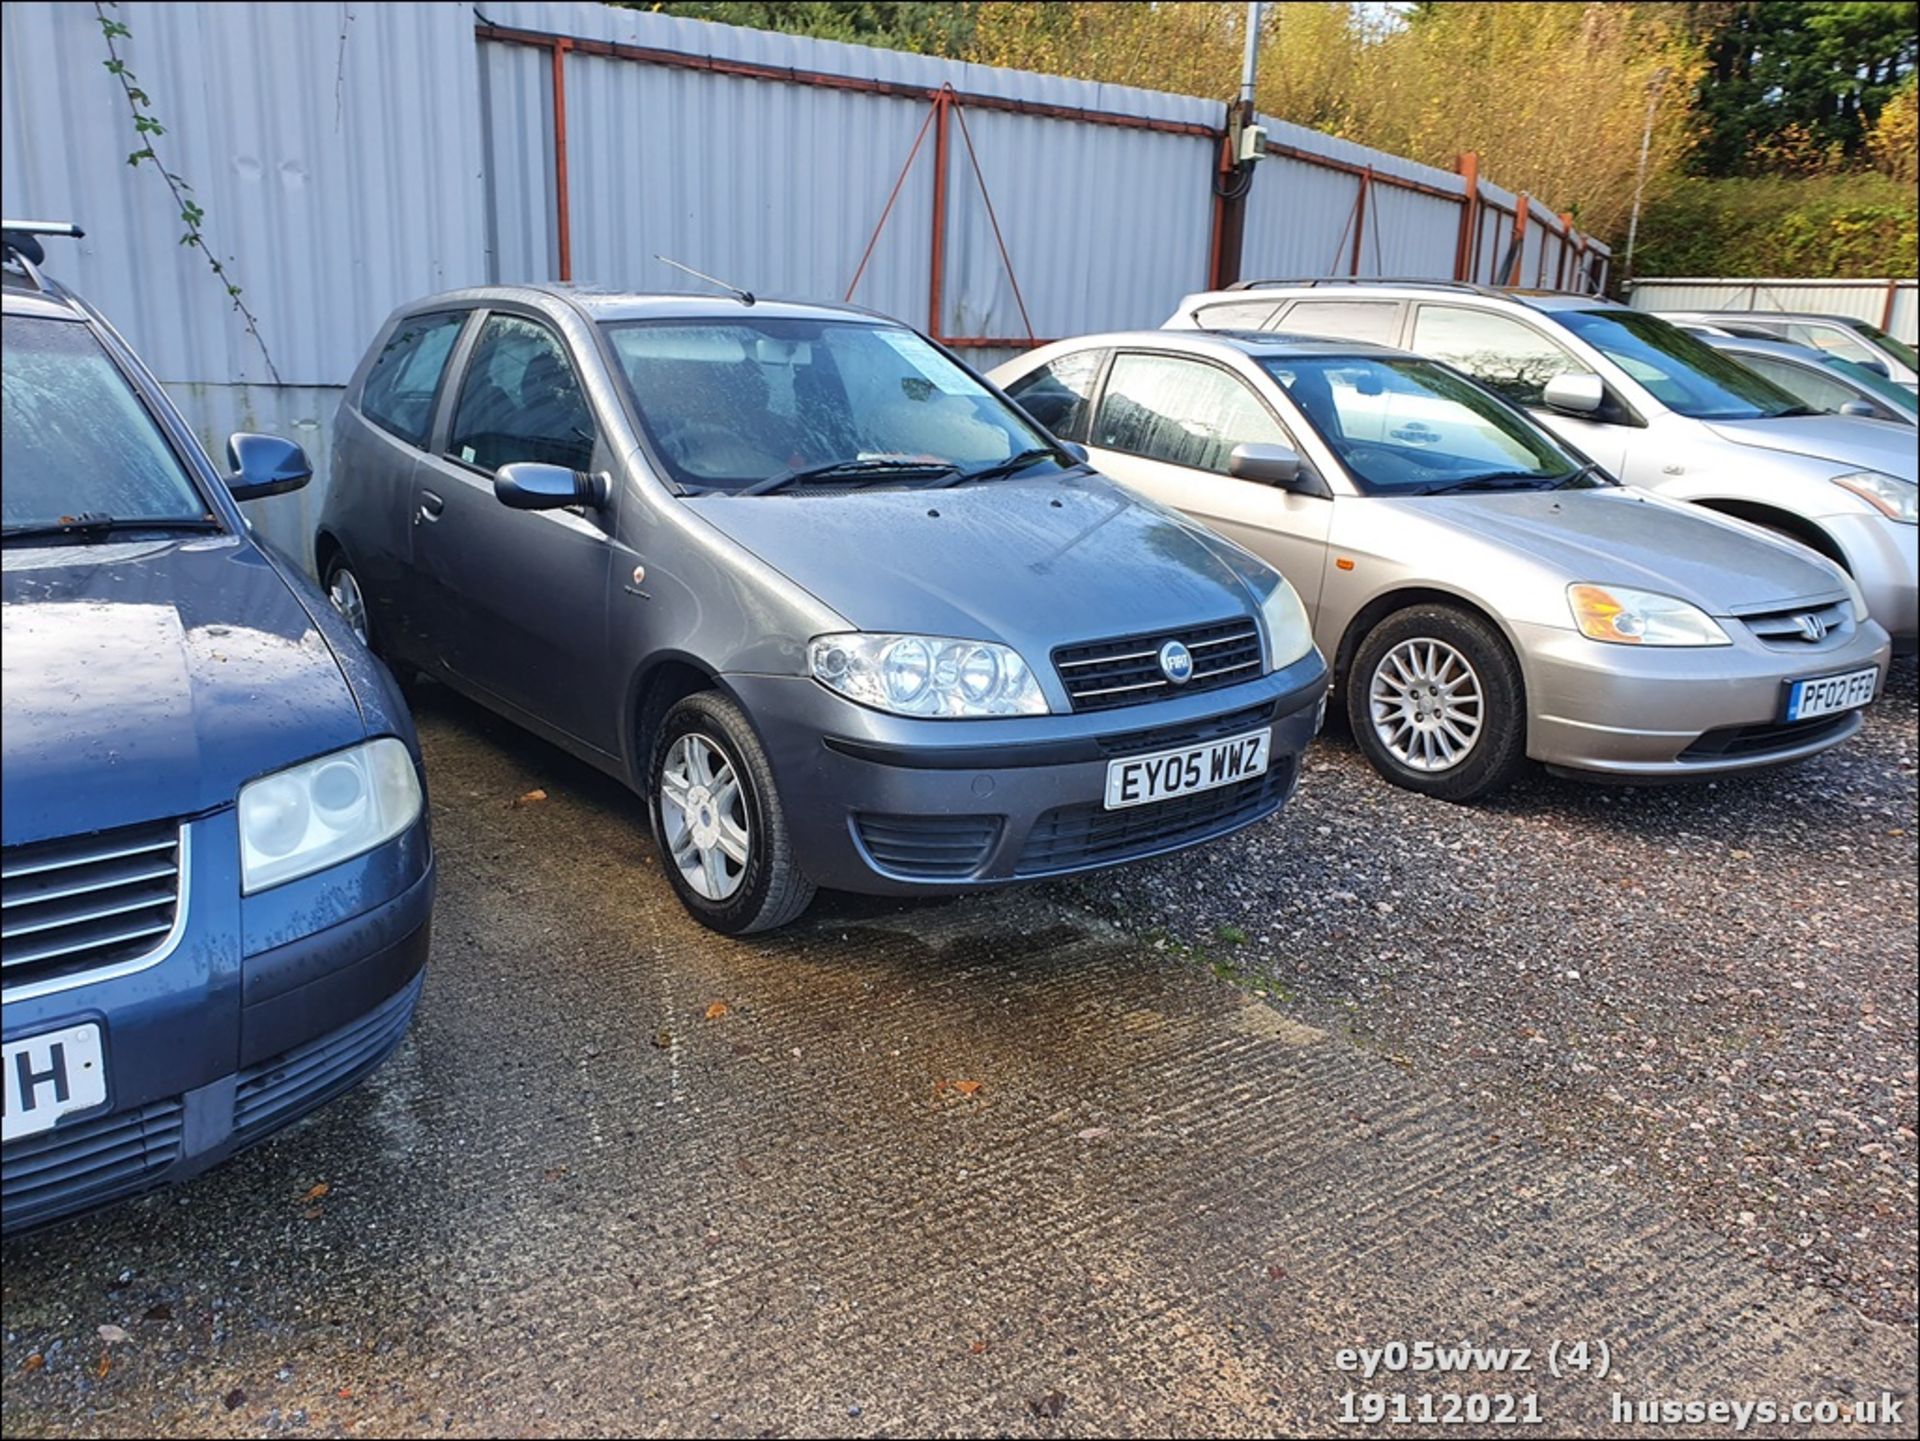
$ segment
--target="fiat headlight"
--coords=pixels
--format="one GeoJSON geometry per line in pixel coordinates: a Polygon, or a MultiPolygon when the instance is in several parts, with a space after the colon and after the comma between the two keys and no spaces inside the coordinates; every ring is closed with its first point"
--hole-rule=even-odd
{"type": "Polygon", "coordinates": [[[1590,639],[1609,643],[1654,646],[1718,646],[1732,643],[1717,622],[1694,605],[1678,598],[1620,587],[1581,583],[1568,586],[1568,601],[1578,630],[1590,639]]]}
{"type": "Polygon", "coordinates": [[[1310,623],[1298,594],[1287,581],[1282,578],[1262,602],[1261,617],[1267,640],[1268,669],[1277,670],[1297,662],[1313,648],[1313,639],[1310,623]]]}
{"type": "Polygon", "coordinates": [[[1021,656],[1010,647],[990,642],[915,635],[851,633],[817,637],[809,646],[810,669],[815,679],[858,703],[892,713],[911,716],[970,718],[1047,714],[1049,708],[1035,678],[1021,656]]]}
{"type": "Polygon", "coordinates": [[[238,798],[243,893],[249,894],[317,871],[363,853],[401,834],[420,817],[424,800],[409,750],[399,739],[385,737],[265,776],[241,787],[238,798]]]}
{"type": "Polygon", "coordinates": [[[1920,508],[1917,504],[1920,488],[1913,481],[1871,470],[1863,470],[1832,477],[1832,483],[1849,491],[1891,519],[1906,524],[1920,523],[1920,508]]]}

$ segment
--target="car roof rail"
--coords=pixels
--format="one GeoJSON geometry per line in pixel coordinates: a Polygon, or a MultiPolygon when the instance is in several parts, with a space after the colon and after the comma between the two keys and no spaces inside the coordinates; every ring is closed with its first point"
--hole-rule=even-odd
{"type": "Polygon", "coordinates": [[[1458,290],[1494,295],[1505,294],[1500,289],[1471,282],[1430,277],[1342,276],[1249,279],[1236,281],[1224,288],[1231,291],[1243,291],[1273,288],[1300,287],[1316,287],[1326,285],[1395,285],[1428,287],[1458,290]]]}
{"type": "Polygon", "coordinates": [[[84,238],[85,231],[75,223],[29,220],[0,219],[0,254],[6,262],[15,265],[41,292],[52,293],[55,288],[37,267],[45,263],[45,253],[38,236],[52,236],[76,239],[84,238]]]}

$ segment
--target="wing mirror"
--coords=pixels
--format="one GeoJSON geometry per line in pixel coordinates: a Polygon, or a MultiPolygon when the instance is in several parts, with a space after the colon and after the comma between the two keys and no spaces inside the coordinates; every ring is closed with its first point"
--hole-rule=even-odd
{"type": "Polygon", "coordinates": [[[1879,413],[1873,406],[1863,401],[1853,400],[1842,403],[1838,411],[1840,415],[1866,418],[1876,418],[1879,413]]]}
{"type": "Polygon", "coordinates": [[[1601,408],[1605,399],[1604,385],[1599,376],[1584,372],[1565,372],[1551,378],[1545,387],[1544,400],[1549,409],[1572,415],[1591,415],[1601,408]]]}
{"type": "Polygon", "coordinates": [[[1090,463],[1090,456],[1085,446],[1073,441],[1063,440],[1057,440],[1058,448],[1069,455],[1077,462],[1084,465],[1090,463]]]}
{"type": "Polygon", "coordinates": [[[230,492],[238,502],[297,490],[307,484],[313,474],[311,465],[300,445],[275,436],[241,432],[230,435],[227,450],[231,472],[227,481],[230,492]]]}
{"type": "Polygon", "coordinates": [[[1228,473],[1233,477],[1302,494],[1324,497],[1329,494],[1324,482],[1304,461],[1298,452],[1287,446],[1268,443],[1244,443],[1234,447],[1229,456],[1228,473]]]}
{"type": "Polygon", "coordinates": [[[521,462],[502,467],[496,472],[493,483],[496,498],[507,507],[524,510],[542,510],[578,505],[595,508],[605,505],[610,493],[610,480],[604,473],[594,474],[545,463],[521,462]]]}

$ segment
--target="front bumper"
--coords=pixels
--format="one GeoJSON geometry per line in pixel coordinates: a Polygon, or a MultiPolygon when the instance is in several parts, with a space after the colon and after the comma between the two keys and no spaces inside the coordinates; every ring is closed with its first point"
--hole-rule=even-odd
{"type": "Polygon", "coordinates": [[[435,871],[425,819],[395,841],[327,871],[243,900],[239,895],[233,812],[191,821],[193,863],[188,876],[186,924],[174,949],[150,968],[6,1002],[3,1027],[8,1040],[89,1022],[101,1027],[109,1092],[104,1106],[63,1116],[51,1129],[16,1139],[0,1151],[0,1226],[9,1234],[93,1209],[156,1186],[191,1177],[308,1113],[370,1073],[403,1038],[419,993],[429,942],[435,871]]]}
{"type": "Polygon", "coordinates": [[[908,895],[979,889],[1116,865],[1212,840],[1278,811],[1296,786],[1299,757],[1323,718],[1328,671],[1318,652],[1245,685],[1096,713],[981,721],[925,720],[893,716],[856,705],[808,678],[736,675],[726,681],[754,722],[769,757],[801,867],[817,886],[871,894],[908,895]],[[1108,761],[1251,731],[1273,728],[1266,776],[1118,812],[1103,808],[1108,761]]]}
{"type": "Polygon", "coordinates": [[[1684,780],[1759,768],[1804,759],[1846,741],[1863,725],[1860,711],[1788,724],[1781,720],[1787,684],[1792,680],[1878,665],[1883,686],[1891,650],[1886,632],[1871,620],[1826,644],[1787,651],[1739,636],[1731,646],[1704,648],[1646,648],[1596,643],[1571,630],[1521,623],[1514,625],[1526,676],[1530,710],[1528,755],[1552,769],[1627,780],[1684,780]]]}

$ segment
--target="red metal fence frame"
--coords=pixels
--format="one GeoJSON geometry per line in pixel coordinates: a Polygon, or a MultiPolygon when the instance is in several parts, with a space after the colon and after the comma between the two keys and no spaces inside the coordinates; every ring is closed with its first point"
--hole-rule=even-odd
{"type": "MultiPolygon", "coordinates": [[[[956,90],[735,60],[479,22],[474,28],[477,40],[544,49],[550,53],[554,140],[557,273],[563,283],[572,279],[570,196],[567,162],[566,56],[572,53],[741,78],[928,102],[934,134],[933,218],[929,262],[928,335],[954,348],[1026,348],[1049,343],[1031,333],[1015,338],[951,336],[941,334],[947,213],[948,115],[955,106],[1215,140],[1220,148],[1208,159],[1213,195],[1206,282],[1216,289],[1239,277],[1223,274],[1224,232],[1229,208],[1222,201],[1216,172],[1227,168],[1228,128],[956,90]]],[[[1448,201],[1461,207],[1453,278],[1472,281],[1480,261],[1480,214],[1486,209],[1513,214],[1514,265],[1508,277],[1495,277],[1496,283],[1518,284],[1531,205],[1524,193],[1512,212],[1483,195],[1476,154],[1463,154],[1455,164],[1463,185],[1456,191],[1268,140],[1264,152],[1357,178],[1349,274],[1358,277],[1371,188],[1381,185],[1448,201]]],[[[1542,220],[1542,227],[1562,240],[1555,285],[1565,285],[1569,258],[1583,259],[1592,243],[1563,212],[1558,224],[1542,220]]],[[[925,134],[924,124],[853,279],[856,286],[925,134]]],[[[1535,283],[1545,285],[1545,249],[1542,245],[1535,283]]]]}

